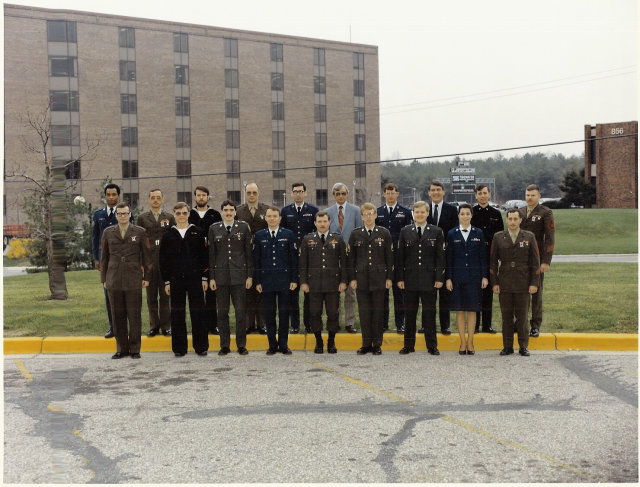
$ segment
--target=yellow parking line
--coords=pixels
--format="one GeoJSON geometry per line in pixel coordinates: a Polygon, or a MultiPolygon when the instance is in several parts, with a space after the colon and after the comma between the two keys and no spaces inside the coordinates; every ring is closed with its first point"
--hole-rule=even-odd
{"type": "Polygon", "coordinates": [[[28,383],[32,382],[33,378],[22,361],[22,360],[18,359],[14,359],[14,361],[22,374],[25,378],[28,383]]]}
{"type": "MultiPolygon", "coordinates": [[[[535,451],[525,446],[507,439],[498,437],[484,430],[455,418],[439,412],[431,411],[430,413],[449,423],[462,427],[472,432],[485,437],[496,442],[513,448],[539,458],[559,467],[572,472],[592,482],[601,482],[605,480],[594,476],[582,470],[560,461],[554,458],[535,451]]],[[[381,390],[376,388],[371,385],[343,374],[322,364],[320,364],[294,354],[293,356],[299,360],[331,373],[345,380],[395,401],[411,405],[417,405],[418,403],[381,390]]]]}
{"type": "Polygon", "coordinates": [[[628,373],[634,375],[638,375],[638,371],[637,370],[625,369],[621,369],[623,372],[628,373]]]}

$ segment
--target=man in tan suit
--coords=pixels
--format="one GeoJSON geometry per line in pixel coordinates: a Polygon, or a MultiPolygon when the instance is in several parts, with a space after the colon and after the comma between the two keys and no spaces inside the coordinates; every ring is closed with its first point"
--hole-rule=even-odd
{"type": "Polygon", "coordinates": [[[148,255],[150,245],[144,229],[129,222],[130,209],[128,203],[122,203],[116,205],[116,217],[119,223],[104,230],[101,243],[101,281],[108,293],[112,311],[114,331],[117,345],[117,351],[111,358],[119,359],[129,355],[133,358],[140,358],[141,332],[141,314],[142,288],[148,286],[148,281],[144,274],[150,267],[150,261],[148,255]]]}

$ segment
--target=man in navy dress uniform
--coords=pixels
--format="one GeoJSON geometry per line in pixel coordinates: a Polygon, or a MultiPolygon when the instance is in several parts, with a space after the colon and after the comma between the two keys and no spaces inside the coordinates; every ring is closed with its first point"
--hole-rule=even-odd
{"type": "MultiPolygon", "coordinates": [[[[411,210],[397,203],[399,192],[396,184],[389,182],[384,187],[384,192],[385,204],[377,208],[377,212],[376,225],[382,226],[390,231],[393,243],[394,265],[393,293],[395,322],[397,333],[404,333],[404,291],[398,288],[396,279],[398,264],[398,243],[401,229],[405,226],[411,224],[413,221],[411,210]]],[[[383,328],[388,330],[389,312],[389,290],[385,290],[383,328]]]]}
{"type": "MultiPolygon", "coordinates": [[[[296,241],[298,249],[304,236],[315,231],[315,214],[320,210],[315,206],[304,201],[307,194],[306,186],[303,182],[292,183],[291,195],[294,202],[282,208],[281,213],[281,227],[293,231],[296,241]]],[[[300,323],[299,300],[299,286],[291,291],[290,302],[290,320],[291,326],[290,333],[296,334],[299,333],[300,323]]],[[[304,293],[303,314],[303,323],[307,332],[311,332],[310,323],[309,298],[308,293],[304,293]]]]}
{"type": "Polygon", "coordinates": [[[278,352],[289,355],[291,351],[288,347],[289,306],[290,292],[297,288],[298,274],[298,254],[295,236],[292,231],[279,227],[281,219],[280,210],[276,207],[269,207],[266,211],[265,218],[269,227],[259,231],[255,234],[253,251],[254,267],[254,282],[257,291],[262,294],[269,349],[266,355],[272,355],[278,352]],[[276,336],[276,309],[278,309],[279,323],[276,336]]]}

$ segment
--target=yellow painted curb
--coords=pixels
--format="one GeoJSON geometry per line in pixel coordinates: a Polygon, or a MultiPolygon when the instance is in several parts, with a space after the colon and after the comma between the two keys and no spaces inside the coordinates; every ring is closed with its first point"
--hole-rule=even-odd
{"type": "Polygon", "coordinates": [[[557,345],[557,350],[591,350],[614,351],[638,351],[638,334],[619,334],[605,333],[599,334],[577,333],[556,333],[557,345]]]}
{"type": "Polygon", "coordinates": [[[48,337],[43,340],[42,349],[42,353],[115,353],[116,349],[115,339],[106,339],[102,337],[48,337]]]}
{"type": "Polygon", "coordinates": [[[28,354],[41,353],[43,338],[41,337],[23,337],[21,338],[4,338],[3,342],[4,348],[4,354],[28,354]]]}

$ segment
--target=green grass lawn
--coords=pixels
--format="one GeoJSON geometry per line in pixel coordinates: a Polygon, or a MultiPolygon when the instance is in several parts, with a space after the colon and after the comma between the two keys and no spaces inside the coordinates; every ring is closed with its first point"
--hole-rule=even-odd
{"type": "MultiPolygon", "coordinates": [[[[543,332],[605,332],[636,333],[638,329],[637,297],[638,293],[637,264],[619,263],[555,263],[545,278],[543,332]]],[[[4,278],[4,336],[100,336],[108,329],[107,318],[98,271],[67,272],[67,284],[70,297],[68,301],[49,301],[47,273],[41,273],[4,278]]],[[[501,322],[498,299],[494,298],[494,328],[501,330],[501,322]]],[[[144,332],[148,331],[148,314],[143,290],[142,322],[144,332]]],[[[232,334],[234,329],[234,318],[231,312],[232,334]]],[[[455,329],[455,319],[452,314],[452,324],[455,329]]]]}

